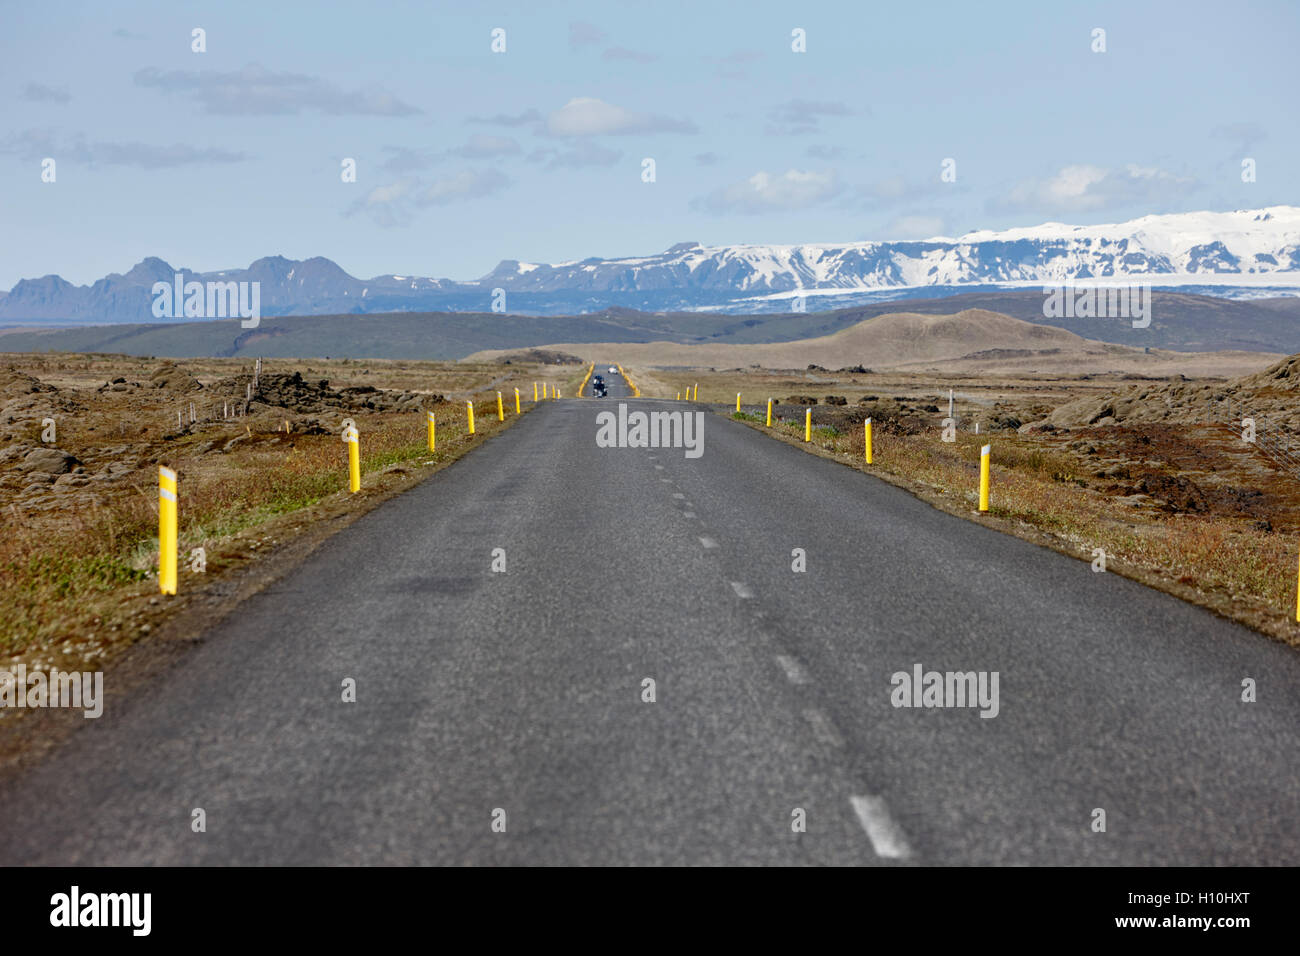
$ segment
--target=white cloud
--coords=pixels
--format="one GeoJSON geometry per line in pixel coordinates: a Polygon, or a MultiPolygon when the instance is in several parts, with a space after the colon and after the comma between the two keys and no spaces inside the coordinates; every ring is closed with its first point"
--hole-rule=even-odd
{"type": "Polygon", "coordinates": [[[813,101],[796,99],[779,104],[770,109],[768,114],[769,122],[767,129],[768,135],[799,135],[817,132],[822,117],[831,117],[840,118],[854,116],[855,112],[844,103],[835,101],[813,101]]]}
{"type": "Polygon", "coordinates": [[[840,192],[841,185],[834,169],[821,173],[791,169],[782,174],[776,175],[761,171],[743,181],[717,190],[694,201],[693,206],[710,212],[752,214],[774,211],[806,208],[827,200],[840,192]]]}
{"type": "Polygon", "coordinates": [[[442,161],[444,157],[442,153],[429,149],[414,149],[403,146],[383,146],[384,151],[390,155],[382,164],[382,168],[392,173],[407,173],[426,169],[442,161]]]}
{"type": "Polygon", "coordinates": [[[81,134],[72,139],[60,139],[49,129],[28,129],[19,134],[12,134],[0,142],[0,154],[12,154],[31,160],[52,156],[61,160],[89,165],[132,166],[148,169],[161,169],[192,165],[237,163],[249,159],[246,154],[215,147],[197,147],[186,144],[176,144],[165,146],[133,142],[87,141],[81,134]]]}
{"type": "Polygon", "coordinates": [[[157,89],[167,94],[180,94],[193,96],[208,113],[227,115],[263,115],[296,114],[308,109],[332,115],[404,116],[421,112],[383,89],[344,91],[319,78],[310,75],[271,71],[257,64],[250,64],[237,71],[185,70],[161,71],[153,67],[139,70],[132,77],[137,86],[157,89]]]}
{"type": "Polygon", "coordinates": [[[519,127],[540,122],[542,118],[540,112],[534,108],[529,108],[518,114],[512,115],[499,113],[489,117],[479,116],[471,116],[465,122],[472,123],[507,126],[508,127],[519,127]]]}
{"type": "Polygon", "coordinates": [[[480,170],[470,169],[427,183],[417,177],[405,177],[392,183],[375,187],[345,210],[343,215],[350,217],[359,214],[367,214],[379,227],[388,228],[408,225],[412,221],[415,209],[435,205],[441,205],[483,197],[499,191],[510,184],[510,179],[496,169],[489,168],[480,170]]]}
{"type": "Polygon", "coordinates": [[[484,134],[476,134],[466,143],[461,146],[450,149],[449,153],[464,158],[477,159],[519,154],[522,150],[518,142],[510,137],[495,136],[484,134]]]}
{"type": "Polygon", "coordinates": [[[410,180],[402,180],[389,185],[376,187],[370,191],[366,199],[367,203],[390,203],[399,199],[408,193],[410,189],[410,180]]]}
{"type": "Polygon", "coordinates": [[[452,176],[434,181],[417,196],[417,205],[442,205],[456,201],[482,197],[501,190],[509,185],[510,179],[496,169],[489,168],[481,170],[466,170],[452,176]]]}
{"type": "Polygon", "coordinates": [[[588,22],[582,21],[572,21],[568,24],[569,34],[569,44],[571,49],[578,49],[584,46],[598,43],[604,39],[606,35],[600,28],[588,22]]]}
{"type": "Polygon", "coordinates": [[[694,133],[698,131],[693,123],[657,115],[637,113],[592,97],[573,98],[561,108],[549,114],[545,126],[546,132],[556,136],[579,136],[665,132],[694,133]]]}
{"type": "Polygon", "coordinates": [[[28,83],[24,90],[24,98],[33,102],[46,102],[66,105],[71,99],[71,95],[66,87],[57,88],[38,83],[28,83]]]}
{"type": "Polygon", "coordinates": [[[384,228],[389,228],[406,225],[410,222],[411,214],[407,200],[418,181],[411,178],[404,178],[393,183],[376,187],[370,190],[365,197],[355,202],[345,211],[344,215],[349,217],[361,213],[368,215],[375,223],[384,228]]]}
{"type": "Polygon", "coordinates": [[[1161,169],[1130,164],[1120,169],[1113,169],[1087,164],[1074,164],[1064,167],[1047,179],[1024,181],[1004,195],[989,202],[991,210],[1010,212],[1083,212],[1135,203],[1149,205],[1176,198],[1200,186],[1195,179],[1175,175],[1161,169]]]}
{"type": "Polygon", "coordinates": [[[576,141],[573,148],[564,151],[548,148],[534,150],[527,159],[532,162],[545,162],[547,170],[565,167],[574,168],[593,166],[610,166],[618,162],[623,155],[622,151],[603,148],[587,139],[576,141]]]}

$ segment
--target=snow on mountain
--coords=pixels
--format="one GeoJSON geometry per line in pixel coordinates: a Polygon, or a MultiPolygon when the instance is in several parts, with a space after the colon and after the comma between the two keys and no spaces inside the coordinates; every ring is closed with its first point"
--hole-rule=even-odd
{"type": "Polygon", "coordinates": [[[258,259],[246,269],[203,274],[177,268],[151,256],[124,274],[112,274],[89,286],[75,286],[54,275],[22,281],[0,299],[0,321],[151,322],[151,286],[181,272],[187,280],[259,281],[263,315],[409,311],[487,311],[494,288],[508,291],[511,310],[549,314],[590,312],[613,306],[648,309],[711,309],[733,312],[784,309],[795,295],[815,297],[827,308],[865,295],[933,289],[942,295],[975,287],[1013,287],[1088,281],[1140,281],[1220,295],[1300,293],[1300,207],[1278,206],[1263,209],[1145,216],[1128,222],[1083,226],[1054,223],[998,231],[978,230],[955,238],[827,244],[702,246],[696,242],[680,242],[660,254],[604,259],[595,257],[551,264],[504,260],[483,278],[465,282],[391,274],[360,281],[322,256],[300,261],[277,256],[258,259]]]}
{"type": "Polygon", "coordinates": [[[1300,286],[1300,207],[1283,206],[1223,213],[1203,212],[1143,217],[1126,223],[1076,226],[1057,223],[1000,231],[980,230],[957,237],[899,241],[869,241],[830,245],[744,245],[706,247],[684,242],[657,256],[568,262],[522,270],[511,260],[484,278],[516,291],[544,292],[577,286],[608,290],[653,290],[672,286],[760,294],[968,285],[1026,285],[1076,280],[1129,278],[1163,284],[1300,286]]]}

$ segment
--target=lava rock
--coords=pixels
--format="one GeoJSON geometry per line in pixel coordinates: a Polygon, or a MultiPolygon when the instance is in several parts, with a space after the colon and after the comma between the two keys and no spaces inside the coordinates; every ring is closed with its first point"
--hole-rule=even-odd
{"type": "Polygon", "coordinates": [[[37,473],[48,475],[59,475],[67,473],[76,465],[81,463],[74,456],[57,448],[49,447],[37,447],[28,452],[16,469],[20,473],[28,474],[37,473]]]}

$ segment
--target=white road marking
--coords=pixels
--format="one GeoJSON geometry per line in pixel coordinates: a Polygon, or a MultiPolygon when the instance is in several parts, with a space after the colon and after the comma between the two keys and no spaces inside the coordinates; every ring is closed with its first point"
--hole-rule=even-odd
{"type": "Polygon", "coordinates": [[[753,598],[753,592],[747,585],[741,582],[731,581],[730,585],[737,596],[743,599],[753,598]]]}
{"type": "Polygon", "coordinates": [[[672,479],[670,478],[664,477],[666,478],[661,478],[660,481],[666,483],[672,483],[672,479]]]}
{"type": "Polygon", "coordinates": [[[803,715],[811,726],[816,739],[825,745],[838,748],[843,746],[844,741],[829,719],[821,710],[813,708],[803,710],[803,715]]]}
{"type": "Polygon", "coordinates": [[[696,518],[696,513],[689,511],[683,513],[685,517],[690,518],[696,518]]]}
{"type": "Polygon", "coordinates": [[[889,814],[888,808],[883,798],[876,796],[850,796],[851,804],[877,855],[883,858],[896,859],[905,859],[911,856],[912,852],[901,829],[889,814]]]}
{"type": "Polygon", "coordinates": [[[719,543],[710,537],[700,537],[699,539],[702,546],[706,549],[714,549],[719,547],[719,543]]]}
{"type": "Polygon", "coordinates": [[[676,499],[684,499],[685,497],[684,493],[673,493],[672,497],[676,499]]]}
{"type": "Polygon", "coordinates": [[[810,679],[807,673],[799,661],[792,657],[784,655],[777,655],[776,659],[782,668],[791,683],[801,685],[809,683],[810,679]]]}
{"type": "Polygon", "coordinates": [[[664,466],[657,464],[653,467],[657,470],[664,470],[664,466]]]}

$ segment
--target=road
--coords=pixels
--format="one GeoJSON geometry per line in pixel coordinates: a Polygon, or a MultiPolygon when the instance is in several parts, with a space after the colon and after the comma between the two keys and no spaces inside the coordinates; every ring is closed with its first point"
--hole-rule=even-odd
{"type": "MultiPolygon", "coordinates": [[[[609,399],[550,402],[450,467],[339,532],[277,585],[246,602],[155,685],[121,701],[27,774],[0,784],[0,864],[1300,864],[1300,655],[1209,613],[1090,566],[933,509],[897,488],[709,414],[700,458],[678,449],[597,448],[595,417],[627,396],[621,379],[612,376],[609,399]],[[967,707],[893,707],[891,673],[927,670],[999,673],[997,716],[967,707]],[[1258,702],[1240,701],[1243,678],[1257,680],[1258,702]],[[204,808],[207,832],[192,832],[192,809],[204,808]],[[341,700],[344,679],[356,680],[356,703],[341,700]],[[806,572],[792,571],[793,549],[806,552],[806,572]],[[1106,832],[1093,832],[1094,809],[1105,810],[1106,832]],[[492,570],[495,548],[504,549],[505,571],[492,570]]],[[[630,409],[682,410],[684,403],[626,399],[630,409]]]]}

